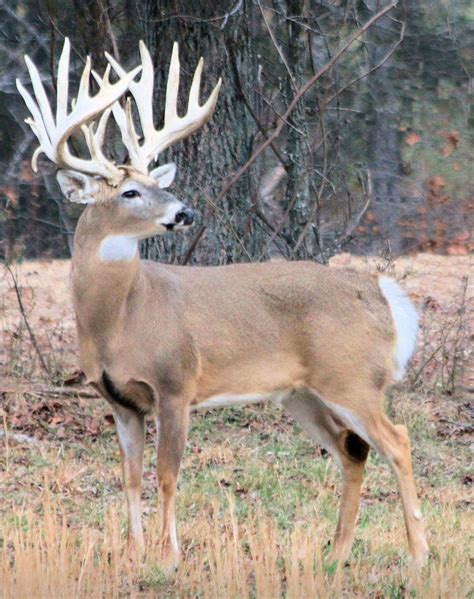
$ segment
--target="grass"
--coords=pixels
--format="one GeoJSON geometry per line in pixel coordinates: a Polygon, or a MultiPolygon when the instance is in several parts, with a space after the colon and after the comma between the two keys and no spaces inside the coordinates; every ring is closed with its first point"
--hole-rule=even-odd
{"type": "Polygon", "coordinates": [[[437,413],[459,418],[464,400],[396,390],[390,404],[396,421],[405,423],[411,430],[414,465],[433,555],[420,576],[415,577],[408,562],[404,524],[395,482],[387,465],[375,455],[370,456],[362,496],[362,507],[350,563],[339,569],[329,561],[328,550],[335,529],[341,480],[333,461],[316,448],[283,411],[271,406],[215,411],[193,416],[189,442],[183,466],[178,495],[178,527],[182,556],[177,580],[166,582],[156,562],[159,523],[151,432],[148,436],[143,493],[148,558],[142,568],[131,566],[124,553],[125,503],[121,489],[119,456],[114,431],[107,418],[105,401],[66,399],[65,411],[74,416],[69,425],[70,434],[58,433],[60,418],[41,425],[43,439],[30,442],[16,436],[24,415],[36,400],[23,391],[5,395],[0,456],[0,598],[9,599],[40,597],[183,597],[247,598],[356,597],[384,598],[429,597],[461,598],[470,596],[470,559],[469,534],[472,528],[466,472],[469,446],[464,429],[449,435],[438,426],[437,413]],[[98,435],[79,427],[95,412],[100,423],[98,435]]]}

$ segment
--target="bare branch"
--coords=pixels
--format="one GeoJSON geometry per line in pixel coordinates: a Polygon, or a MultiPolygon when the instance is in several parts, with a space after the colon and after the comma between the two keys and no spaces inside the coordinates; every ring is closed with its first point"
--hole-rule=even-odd
{"type": "Polygon", "coordinates": [[[287,61],[285,56],[280,46],[277,41],[275,36],[266,16],[262,6],[259,0],[257,0],[258,5],[267,30],[269,34],[271,40],[290,78],[293,91],[297,90],[296,82],[287,61]]]}
{"type": "Polygon", "coordinates": [[[44,371],[51,377],[51,373],[49,367],[48,367],[37,342],[37,341],[26,314],[17,280],[10,266],[5,262],[3,262],[10,275],[12,279],[21,315],[22,315],[24,321],[30,337],[33,346],[36,352],[41,366],[44,371]]]}

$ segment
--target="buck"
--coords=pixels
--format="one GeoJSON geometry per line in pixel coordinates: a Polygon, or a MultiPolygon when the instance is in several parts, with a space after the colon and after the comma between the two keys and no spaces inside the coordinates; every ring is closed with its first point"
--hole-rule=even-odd
{"type": "Polygon", "coordinates": [[[164,149],[198,129],[211,117],[219,94],[220,80],[203,106],[199,102],[202,58],[194,74],[186,115],[178,116],[177,103],[180,68],[176,43],[173,49],[167,86],[163,129],[155,130],[152,107],[153,65],[145,44],[140,43],[141,66],[128,73],[111,57],[103,79],[94,74],[100,88],[95,96],[89,95],[90,59],[86,62],[77,97],[69,113],[68,96],[69,42],[66,38],[58,68],[56,117],[53,113],[35,64],[25,57],[36,99],[18,82],[16,83],[33,117],[28,121],[41,144],[32,158],[35,170],[40,151],[59,167],[57,180],[67,199],[87,204],[76,229],[72,265],[72,286],[82,368],[90,384],[111,404],[118,432],[129,521],[128,544],[131,555],[141,559],[144,546],[140,504],[146,415],[155,416],[157,428],[157,475],[163,508],[158,558],[165,573],[176,570],[179,554],[175,520],[175,497],[178,474],[187,436],[191,410],[270,401],[280,402],[309,434],[332,454],[343,475],[340,511],[332,552],[336,559],[345,561],[351,549],[359,506],[364,467],[371,446],[388,460],[398,480],[410,552],[416,563],[423,563],[428,551],[412,470],[409,440],[406,427],[392,424],[383,412],[385,388],[401,378],[416,343],[417,313],[397,283],[388,278],[331,269],[311,262],[238,264],[218,267],[170,266],[139,259],[138,240],[191,226],[194,212],[165,190],[173,181],[176,167],[169,163],[149,171],[149,166],[164,149]],[[112,112],[129,156],[129,163],[117,166],[103,154],[104,131],[112,112]],[[68,139],[81,128],[90,157],[80,158],[69,150],[68,139]],[[108,78],[111,65],[119,79],[113,85],[108,78]],[[141,129],[137,130],[131,100],[135,103],[141,129]],[[129,95],[124,107],[118,100],[129,95]]]}

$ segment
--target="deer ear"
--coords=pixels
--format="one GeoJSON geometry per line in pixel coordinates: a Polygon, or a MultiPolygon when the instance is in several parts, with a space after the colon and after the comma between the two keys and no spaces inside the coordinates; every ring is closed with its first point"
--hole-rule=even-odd
{"type": "Polygon", "coordinates": [[[66,198],[73,202],[89,204],[94,204],[97,200],[100,186],[98,181],[94,177],[77,171],[65,170],[59,170],[56,175],[57,180],[62,192],[66,198]]]}
{"type": "Polygon", "coordinates": [[[175,163],[169,163],[158,167],[152,170],[149,175],[158,185],[161,189],[169,187],[173,183],[176,173],[177,168],[175,163]]]}

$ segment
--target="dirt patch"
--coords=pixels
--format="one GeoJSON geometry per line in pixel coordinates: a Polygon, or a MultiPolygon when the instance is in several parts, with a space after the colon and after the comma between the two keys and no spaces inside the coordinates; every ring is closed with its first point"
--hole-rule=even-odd
{"type": "MultiPolygon", "coordinates": [[[[377,272],[383,272],[397,279],[415,302],[419,306],[430,297],[435,299],[442,306],[449,306],[453,299],[461,293],[464,277],[468,277],[472,269],[472,256],[444,256],[425,253],[421,253],[413,256],[403,256],[391,262],[378,258],[364,258],[347,254],[339,254],[331,259],[330,266],[338,268],[349,267],[362,271],[377,272]]],[[[471,279],[468,290],[468,299],[472,302],[474,295],[474,285],[471,279]]]]}
{"type": "Polygon", "coordinates": [[[72,369],[77,367],[78,348],[73,307],[69,285],[70,261],[56,260],[54,261],[35,261],[20,263],[13,265],[10,273],[4,266],[0,270],[0,317],[1,321],[0,342],[0,361],[6,372],[28,377],[41,373],[41,368],[25,319],[34,335],[43,358],[52,375],[72,369]],[[20,295],[24,313],[22,317],[17,294],[17,290],[20,295]]]}

